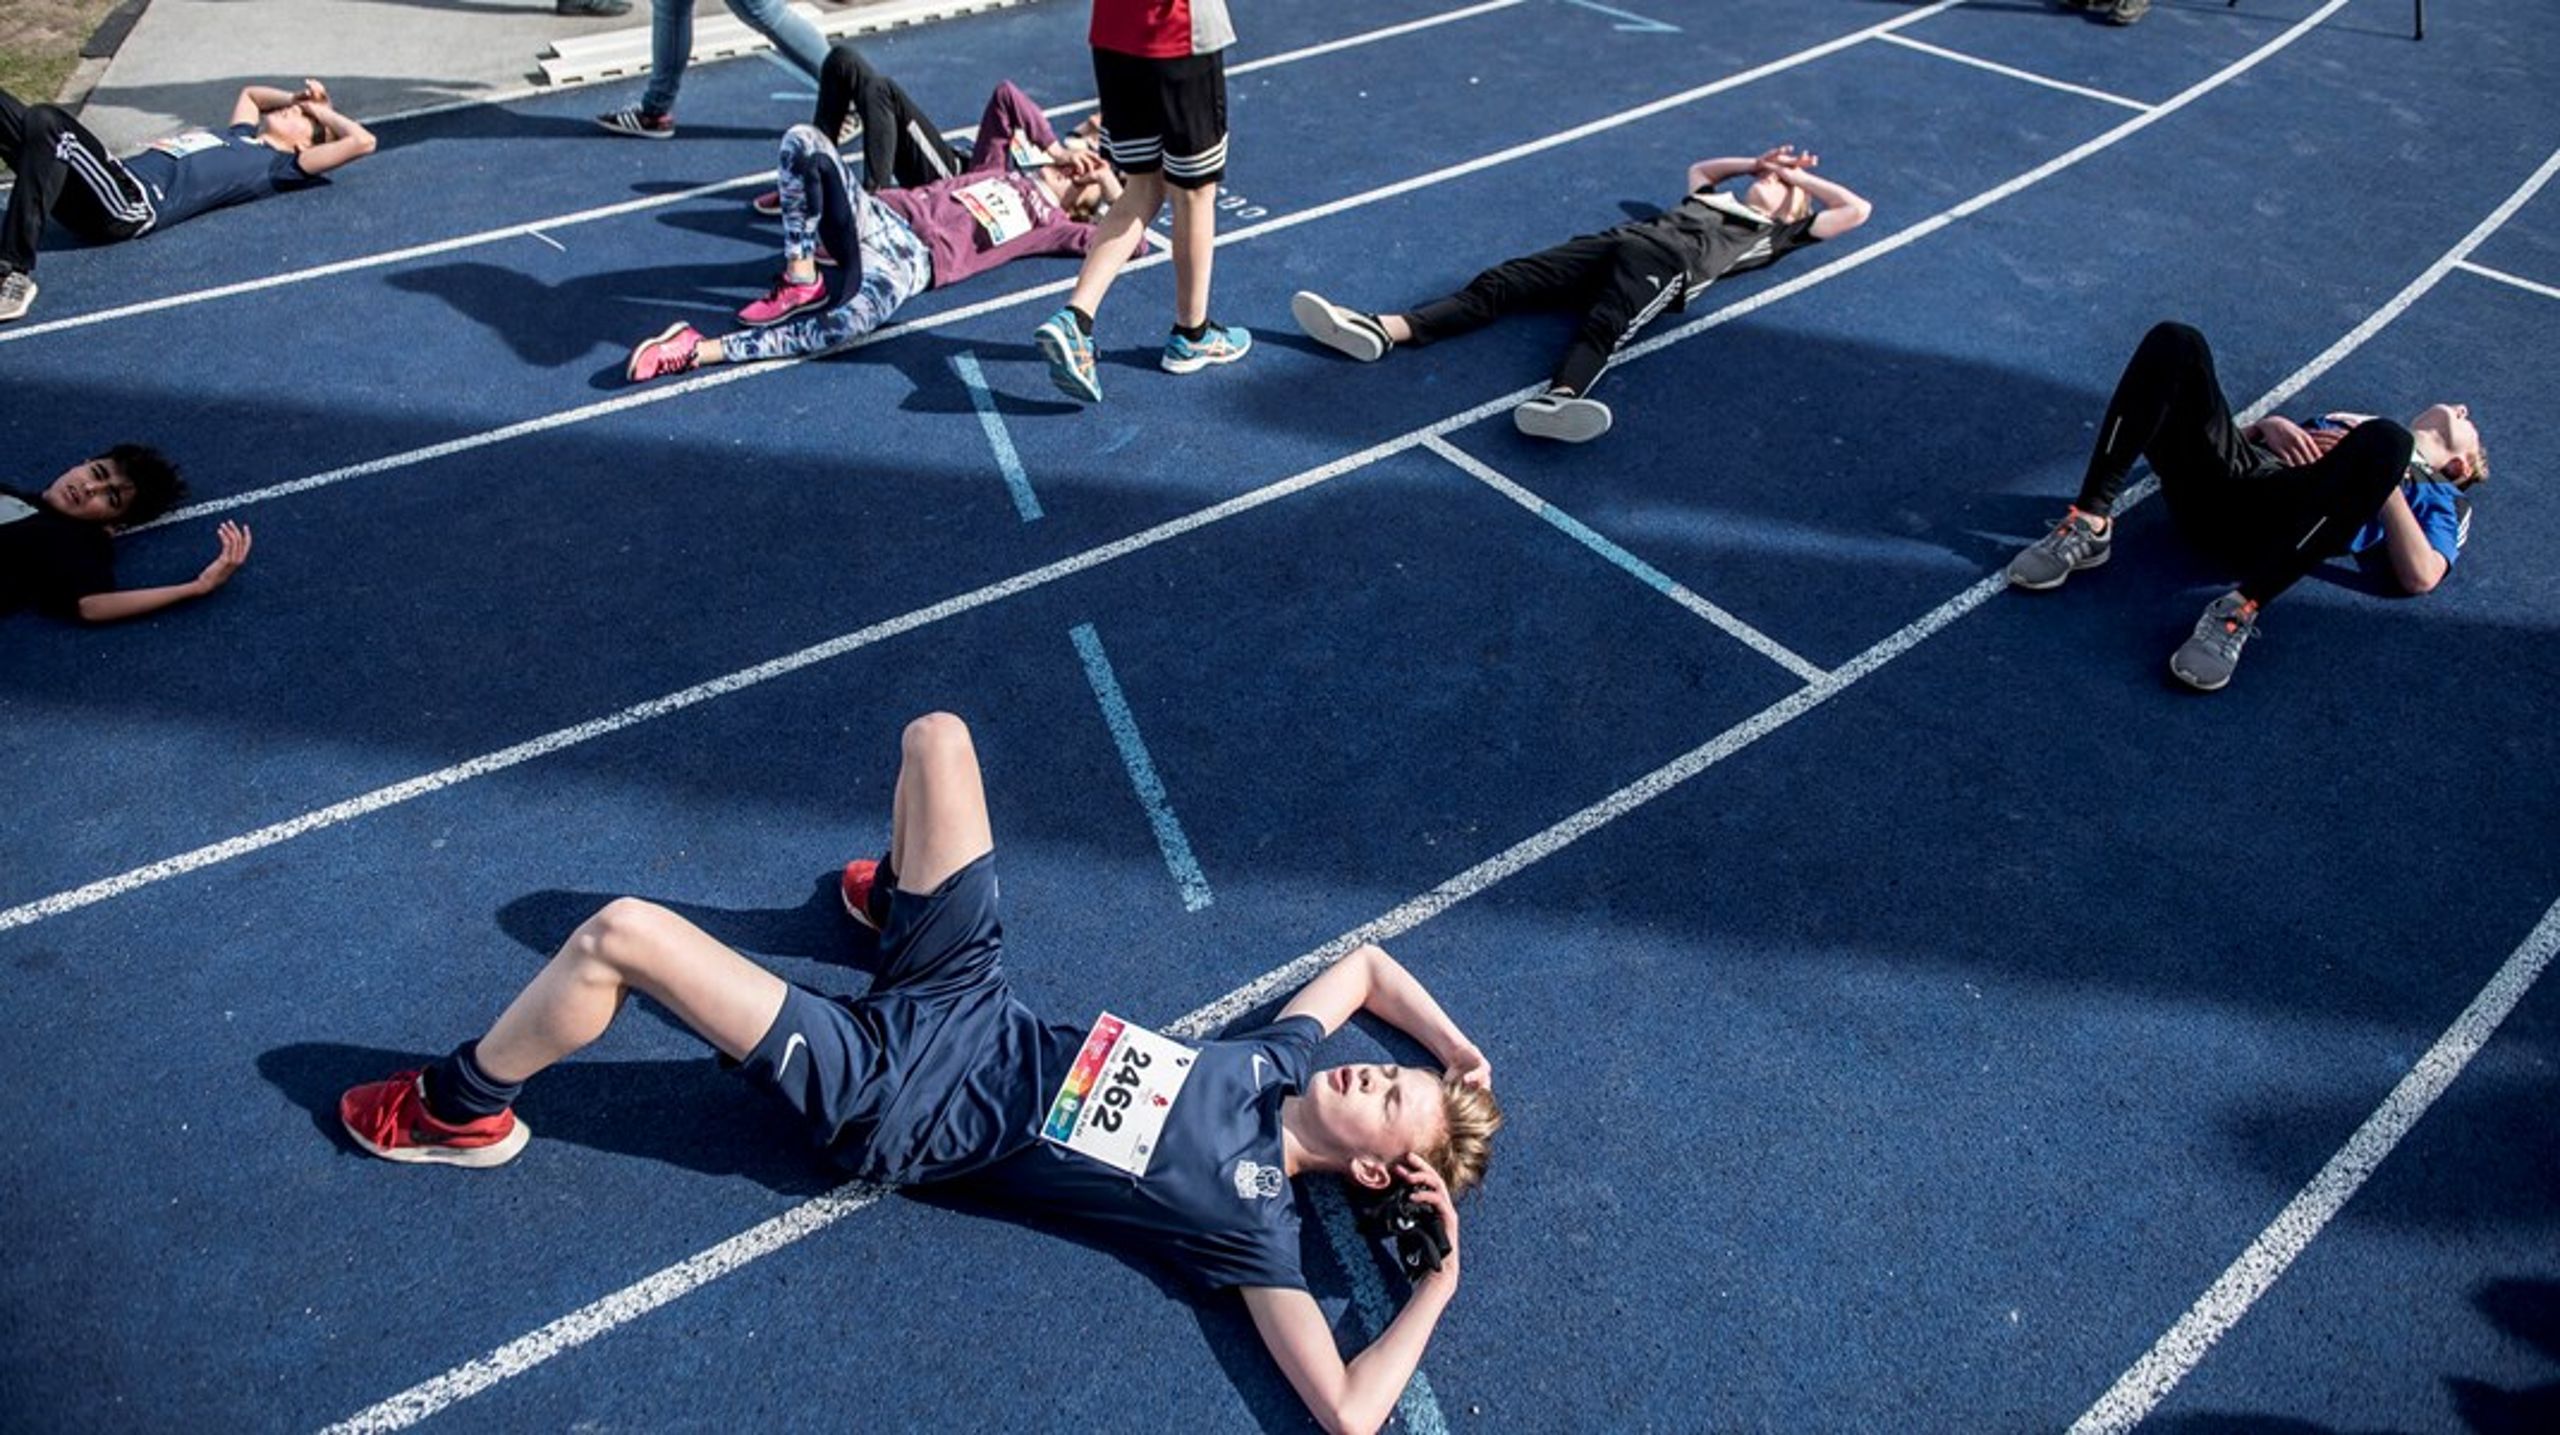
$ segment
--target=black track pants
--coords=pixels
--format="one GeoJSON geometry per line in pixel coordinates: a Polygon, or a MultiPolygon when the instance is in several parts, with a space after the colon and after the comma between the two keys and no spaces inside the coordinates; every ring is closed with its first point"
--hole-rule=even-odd
{"type": "Polygon", "coordinates": [[[851,43],[839,41],[832,45],[820,73],[814,127],[831,140],[842,144],[849,119],[861,123],[864,154],[863,188],[872,192],[887,187],[918,187],[962,172],[964,161],[902,87],[874,69],[851,43]]]}
{"type": "Polygon", "coordinates": [[[1481,273],[1459,291],[1408,311],[1416,345],[1473,331],[1511,313],[1582,309],[1586,317],[1551,378],[1554,384],[1586,396],[1621,348],[1686,289],[1686,258],[1676,247],[1644,231],[1622,227],[1579,237],[1537,253],[1516,258],[1481,273]]]}
{"type": "Polygon", "coordinates": [[[2405,474],[2414,441],[2404,426],[2379,419],[2360,424],[2313,464],[2287,468],[2242,437],[2217,379],[2209,346],[2201,333],[2186,324],[2162,323],[2150,330],[2130,360],[2109,403],[2076,505],[2087,513],[2110,513],[2136,457],[2149,459],[2180,533],[2239,572],[2241,594],[2264,605],[2320,564],[2343,553],[2355,534],[2373,518],[2405,474]]]}
{"type": "Polygon", "coordinates": [[[0,234],[0,271],[32,272],[47,216],[53,216],[82,238],[95,242],[131,238],[149,227],[153,214],[139,185],[93,134],[66,111],[51,105],[28,106],[0,90],[0,160],[17,176],[0,234]]]}

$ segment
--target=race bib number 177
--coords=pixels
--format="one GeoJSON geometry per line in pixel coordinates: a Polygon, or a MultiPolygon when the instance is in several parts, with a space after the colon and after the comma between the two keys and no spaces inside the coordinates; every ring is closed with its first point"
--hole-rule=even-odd
{"type": "Polygon", "coordinates": [[[1197,1051],[1106,1013],[1098,1019],[1056,1095],[1041,1131],[1042,1138],[1139,1177],[1144,1177],[1172,1108],[1195,1062],[1197,1051]]]}

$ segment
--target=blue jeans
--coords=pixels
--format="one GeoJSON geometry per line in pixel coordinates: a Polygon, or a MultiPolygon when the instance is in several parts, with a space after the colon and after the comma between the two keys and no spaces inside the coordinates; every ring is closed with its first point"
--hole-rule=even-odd
{"type": "MultiPolygon", "coordinates": [[[[672,111],[692,46],[695,0],[652,0],[652,72],[641,101],[641,107],[656,114],[672,111]]],[[[828,43],[813,24],[790,11],[784,0],[726,0],[729,10],[743,22],[773,42],[782,54],[815,79],[827,57],[828,43]]]]}

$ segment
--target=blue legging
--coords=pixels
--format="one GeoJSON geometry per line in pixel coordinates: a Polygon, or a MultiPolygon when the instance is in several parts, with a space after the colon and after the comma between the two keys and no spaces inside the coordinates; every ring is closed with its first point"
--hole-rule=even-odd
{"type": "MultiPolygon", "coordinates": [[[[652,0],[652,72],[640,104],[654,114],[672,111],[692,49],[694,0],[652,0]]],[[[790,11],[784,0],[726,0],[729,10],[742,21],[774,43],[778,50],[814,79],[818,76],[829,51],[825,38],[810,21],[790,11]]]]}
{"type": "Polygon", "coordinates": [[[879,327],[909,298],[931,286],[931,259],[918,235],[895,212],[852,183],[832,142],[811,125],[796,125],[781,140],[777,172],[786,263],[812,260],[821,238],[842,266],[831,284],[829,308],[780,325],[742,331],[721,340],[726,357],[747,361],[818,352],[845,344],[879,327]]]}

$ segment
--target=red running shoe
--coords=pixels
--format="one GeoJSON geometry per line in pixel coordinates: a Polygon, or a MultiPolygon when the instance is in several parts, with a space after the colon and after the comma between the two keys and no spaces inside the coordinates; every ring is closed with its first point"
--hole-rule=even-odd
{"type": "Polygon", "coordinates": [[[629,379],[636,382],[689,371],[696,366],[702,336],[688,324],[679,321],[657,336],[638,345],[633,351],[626,370],[629,379]]]}
{"type": "Polygon", "coordinates": [[[840,893],[845,909],[852,918],[867,929],[877,932],[880,926],[870,913],[870,902],[879,863],[871,859],[857,859],[848,863],[842,875],[840,893]]]}
{"type": "Polygon", "coordinates": [[[484,1168],[505,1164],[523,1150],[530,1138],[530,1128],[509,1110],[462,1125],[448,1125],[431,1116],[424,1101],[422,1072],[411,1069],[381,1081],[351,1088],[342,1095],[339,1110],[342,1126],[357,1143],[373,1154],[392,1161],[484,1168]]]}
{"type": "Polygon", "coordinates": [[[806,284],[794,284],[785,277],[778,277],[768,294],[738,311],[738,319],[751,326],[769,326],[811,310],[824,307],[828,297],[825,285],[814,279],[806,284]]]}
{"type": "Polygon", "coordinates": [[[756,214],[768,217],[778,217],[781,212],[781,193],[776,189],[759,194],[751,200],[751,208],[756,214]]]}

